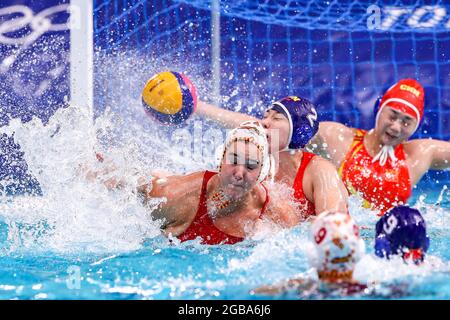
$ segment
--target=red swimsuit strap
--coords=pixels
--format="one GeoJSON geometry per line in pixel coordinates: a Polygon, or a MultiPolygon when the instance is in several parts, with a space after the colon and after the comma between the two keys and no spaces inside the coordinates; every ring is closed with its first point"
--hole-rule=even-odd
{"type": "Polygon", "coordinates": [[[260,217],[261,219],[261,217],[265,212],[269,203],[270,199],[269,193],[267,187],[263,184],[265,183],[261,183],[261,184],[264,189],[266,193],[266,198],[261,211],[260,217]]]}
{"type": "Polygon", "coordinates": [[[315,154],[303,151],[302,159],[293,185],[294,190],[299,191],[303,194],[303,181],[304,173],[311,160],[316,156],[315,154]]]}
{"type": "MultiPolygon", "coordinates": [[[[217,174],[217,172],[214,172],[206,170],[203,176],[203,178],[200,197],[199,196],[199,201],[195,217],[192,221],[191,225],[199,220],[202,216],[206,214],[209,218],[206,205],[207,201],[207,185],[209,181],[213,176],[217,174]]],[[[212,221],[211,219],[211,223],[212,225],[212,221]]],[[[187,232],[185,230],[185,232],[183,234],[187,232]]]]}
{"type": "Polygon", "coordinates": [[[206,205],[206,200],[207,200],[206,196],[207,192],[207,185],[210,179],[218,173],[206,170],[203,177],[201,192],[199,200],[198,211],[197,209],[197,214],[198,214],[203,210],[200,210],[202,206],[206,205]]]}
{"type": "Polygon", "coordinates": [[[387,210],[393,205],[401,202],[405,203],[410,196],[411,192],[411,183],[404,150],[403,145],[398,145],[394,151],[397,158],[397,162],[394,166],[390,161],[384,166],[379,165],[377,162],[373,163],[373,158],[364,145],[364,138],[367,132],[357,129],[353,141],[339,169],[339,173],[346,187],[350,194],[360,194],[364,200],[363,207],[370,208],[370,207],[379,209],[382,213],[387,210]],[[381,194],[379,190],[384,190],[381,194]]]}
{"type": "Polygon", "coordinates": [[[215,244],[224,243],[231,244],[242,241],[244,238],[236,237],[224,233],[215,226],[211,218],[209,217],[207,209],[207,183],[213,176],[217,174],[216,172],[205,171],[203,179],[199,203],[196,214],[193,220],[186,230],[177,237],[182,241],[192,240],[198,237],[202,238],[202,243],[207,244],[215,244]]]}
{"type": "MultiPolygon", "coordinates": [[[[195,216],[189,227],[180,235],[178,237],[181,241],[192,240],[199,236],[203,239],[203,243],[210,244],[217,244],[222,243],[233,244],[242,241],[243,238],[233,236],[225,233],[216,227],[208,214],[206,202],[207,202],[207,185],[210,179],[218,173],[214,172],[206,171],[204,175],[202,185],[198,208],[195,216]]],[[[267,188],[262,184],[263,187],[266,192],[266,198],[261,212],[260,217],[264,214],[269,202],[269,194],[267,188]]]]}
{"type": "Polygon", "coordinates": [[[364,137],[367,132],[365,130],[359,129],[355,129],[355,134],[353,140],[349,149],[347,153],[338,170],[338,174],[344,182],[347,178],[347,166],[353,161],[351,161],[356,153],[364,146],[364,137]]]}

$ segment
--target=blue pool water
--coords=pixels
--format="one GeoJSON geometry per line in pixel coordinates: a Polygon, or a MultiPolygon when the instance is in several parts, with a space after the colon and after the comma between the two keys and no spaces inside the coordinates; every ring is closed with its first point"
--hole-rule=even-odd
{"type": "MultiPolygon", "coordinates": [[[[101,151],[119,168],[115,171],[133,185],[134,172],[148,172],[155,169],[178,173],[215,168],[215,156],[209,150],[211,142],[202,143],[203,133],[210,129],[219,129],[217,125],[194,117],[187,127],[189,133],[193,133],[193,150],[180,150],[186,143],[171,128],[159,126],[147,118],[141,105],[139,88],[153,70],[139,71],[128,59],[124,62],[110,61],[105,66],[105,75],[112,70],[126,78],[133,77],[134,91],[129,91],[117,77],[111,77],[110,84],[119,90],[103,94],[116,94],[115,103],[97,116],[95,123],[91,126],[90,115],[78,108],[71,107],[58,110],[44,126],[38,118],[24,124],[15,119],[1,130],[20,144],[31,173],[40,185],[42,196],[0,197],[0,299],[299,299],[318,299],[331,297],[327,294],[314,292],[303,296],[293,293],[276,296],[253,295],[249,292],[258,286],[270,284],[294,277],[315,277],[314,270],[309,268],[306,254],[309,237],[309,223],[271,235],[263,235],[233,246],[202,246],[195,242],[172,244],[160,234],[158,224],[152,221],[147,210],[129,190],[107,191],[100,181],[88,182],[80,172],[80,166],[86,165],[95,169],[98,164],[93,151],[101,151]],[[119,68],[107,68],[113,63],[119,68]]],[[[367,247],[367,254],[355,269],[355,277],[364,282],[375,282],[374,293],[356,297],[361,298],[450,299],[450,193],[443,184],[436,184],[415,191],[411,203],[422,211],[431,237],[431,243],[426,263],[420,267],[404,265],[401,261],[382,261],[374,257],[372,246],[376,215],[360,208],[357,199],[350,200],[350,211],[358,224],[364,227],[362,231],[367,247]]]]}
{"type": "MultiPolygon", "coordinates": [[[[158,236],[143,241],[137,249],[87,253],[80,248],[62,253],[40,247],[37,251],[31,246],[11,249],[11,241],[8,237],[8,227],[3,221],[0,226],[1,241],[3,249],[0,259],[0,299],[262,299],[298,299],[298,294],[292,293],[276,296],[261,296],[249,294],[250,290],[264,284],[270,284],[290,277],[301,276],[314,276],[314,272],[309,269],[304,250],[308,237],[308,224],[258,240],[249,241],[233,246],[203,246],[196,243],[170,244],[166,237],[158,236]]],[[[425,199],[421,199],[416,195],[411,201],[423,211],[431,238],[431,244],[427,261],[424,265],[419,267],[407,266],[399,261],[384,262],[372,256],[373,224],[376,218],[364,212],[355,213],[355,217],[360,225],[370,227],[362,231],[368,250],[368,255],[364,257],[357,275],[361,279],[379,281],[376,295],[363,295],[359,298],[450,299],[450,231],[448,227],[450,220],[449,192],[445,190],[428,191],[425,199]],[[402,293],[395,295],[389,291],[392,286],[402,285],[402,293]],[[442,200],[439,207],[434,206],[440,195],[442,200]]],[[[302,298],[320,298],[324,295],[313,294],[302,298]]],[[[18,229],[27,227],[19,225],[18,229]]],[[[117,241],[111,237],[110,242],[117,241]]]]}

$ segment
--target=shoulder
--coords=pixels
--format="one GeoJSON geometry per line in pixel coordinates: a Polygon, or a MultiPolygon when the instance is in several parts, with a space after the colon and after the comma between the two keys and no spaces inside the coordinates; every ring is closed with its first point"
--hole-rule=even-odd
{"type": "Polygon", "coordinates": [[[306,170],[315,171],[319,170],[336,171],[336,169],[334,165],[328,160],[327,160],[320,156],[316,155],[310,160],[310,162],[306,170]]]}
{"type": "Polygon", "coordinates": [[[412,156],[416,154],[418,154],[423,155],[427,153],[429,154],[436,145],[437,141],[430,138],[431,139],[416,139],[408,141],[402,144],[404,150],[407,155],[412,156]]]}
{"type": "Polygon", "coordinates": [[[271,198],[270,196],[272,192],[272,189],[266,181],[260,183],[255,186],[251,192],[253,197],[256,202],[256,207],[261,209],[264,205],[268,197],[271,198]]]}
{"type": "Polygon", "coordinates": [[[305,176],[309,176],[312,183],[315,184],[318,182],[323,182],[323,177],[326,177],[328,183],[335,180],[340,180],[338,173],[336,168],[332,162],[321,157],[316,155],[311,160],[305,170],[305,176]]]}
{"type": "Polygon", "coordinates": [[[156,181],[160,180],[160,183],[165,184],[177,186],[179,185],[194,184],[192,185],[200,184],[202,184],[201,183],[206,172],[207,171],[201,171],[197,172],[191,173],[184,175],[178,175],[170,176],[160,179],[156,181]]]}
{"type": "Polygon", "coordinates": [[[192,194],[196,194],[200,192],[202,184],[205,171],[201,171],[183,175],[175,175],[162,178],[156,178],[152,181],[153,183],[153,196],[171,196],[176,197],[181,194],[185,194],[187,195],[192,194]]]}
{"type": "Polygon", "coordinates": [[[352,143],[357,132],[357,129],[351,128],[339,123],[333,122],[320,122],[319,132],[323,143],[323,147],[327,149],[329,158],[333,163],[334,165],[338,167],[344,159],[347,152],[352,143]]]}
{"type": "Polygon", "coordinates": [[[406,149],[413,149],[419,147],[432,146],[437,144],[441,141],[430,138],[426,139],[415,139],[407,141],[403,143],[403,147],[406,149]]]}
{"type": "Polygon", "coordinates": [[[200,180],[201,180],[207,171],[197,171],[199,172],[194,172],[182,175],[179,175],[169,176],[166,178],[172,178],[175,180],[189,182],[200,180]]]}
{"type": "Polygon", "coordinates": [[[444,152],[449,152],[450,148],[450,142],[448,141],[439,140],[428,138],[430,139],[415,139],[404,143],[403,147],[406,154],[409,158],[416,158],[424,159],[428,158],[431,159],[437,154],[444,152]]]}

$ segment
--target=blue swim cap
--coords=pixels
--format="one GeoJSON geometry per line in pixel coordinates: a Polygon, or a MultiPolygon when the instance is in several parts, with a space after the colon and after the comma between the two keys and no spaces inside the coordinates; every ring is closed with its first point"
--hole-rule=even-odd
{"type": "Polygon", "coordinates": [[[273,103],[267,110],[274,110],[284,115],[289,120],[290,126],[290,137],[288,141],[288,149],[297,149],[304,148],[318,131],[319,125],[317,112],[314,105],[306,99],[295,96],[289,96],[273,103]]]}
{"type": "Polygon", "coordinates": [[[429,245],[429,238],[426,232],[426,224],[422,216],[418,210],[405,206],[398,206],[393,208],[380,218],[376,225],[375,254],[380,257],[389,259],[391,255],[400,254],[405,259],[411,256],[416,264],[423,261],[425,253],[428,249],[429,245]]]}

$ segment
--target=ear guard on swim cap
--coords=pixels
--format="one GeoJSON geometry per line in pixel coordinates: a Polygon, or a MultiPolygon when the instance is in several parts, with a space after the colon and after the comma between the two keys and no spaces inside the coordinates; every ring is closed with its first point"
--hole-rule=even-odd
{"type": "Polygon", "coordinates": [[[315,253],[310,255],[310,262],[317,270],[320,278],[325,278],[329,281],[349,280],[356,264],[361,258],[365,251],[365,245],[359,234],[359,229],[349,214],[345,213],[323,212],[313,221],[311,228],[312,241],[315,247],[315,253]]]}
{"type": "Polygon", "coordinates": [[[374,117],[376,118],[379,111],[381,101],[382,97],[378,96],[380,97],[377,97],[377,98],[374,105],[374,117]]]}
{"type": "MultiPolygon", "coordinates": [[[[375,102],[374,107],[374,118],[377,119],[377,116],[380,110],[381,103],[382,97],[378,97],[375,102]]],[[[423,122],[424,121],[424,117],[421,117],[419,123],[417,124],[417,128],[419,128],[423,122]]]]}
{"type": "Polygon", "coordinates": [[[425,254],[429,247],[429,238],[426,232],[426,223],[418,210],[405,206],[399,206],[393,208],[380,218],[376,225],[375,254],[380,257],[389,259],[393,255],[399,254],[405,259],[412,258],[415,263],[420,263],[424,258],[425,254]]]}
{"type": "Polygon", "coordinates": [[[319,126],[318,115],[315,107],[309,100],[295,96],[289,96],[273,103],[267,110],[274,110],[283,114],[284,114],[289,121],[290,125],[290,131],[287,149],[297,149],[304,148],[318,131],[319,126]]]}

